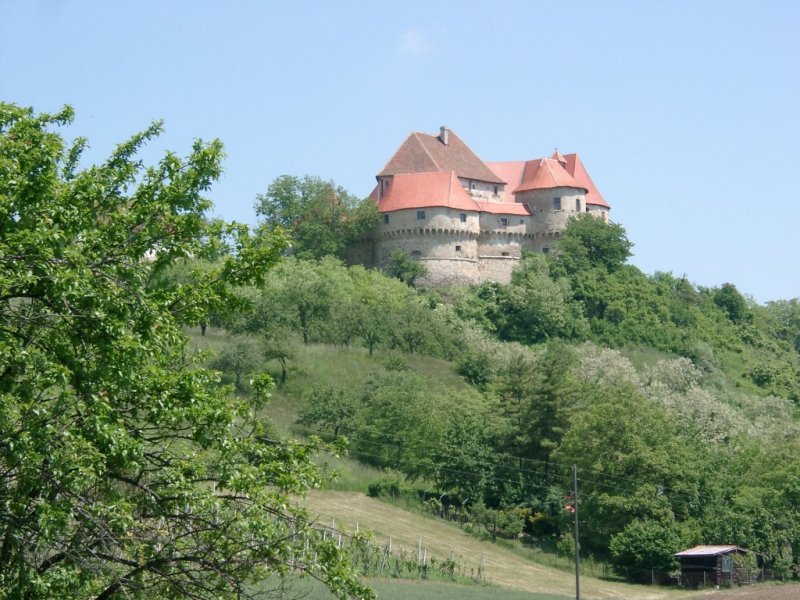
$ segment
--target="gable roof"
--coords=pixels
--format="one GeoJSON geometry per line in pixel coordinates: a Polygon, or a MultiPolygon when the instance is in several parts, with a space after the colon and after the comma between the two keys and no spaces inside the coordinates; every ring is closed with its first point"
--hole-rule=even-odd
{"type": "Polygon", "coordinates": [[[563,187],[569,187],[581,189],[586,189],[577,182],[557,160],[544,158],[532,161],[527,161],[521,184],[514,191],[516,192],[563,187]]]}
{"type": "Polygon", "coordinates": [[[462,186],[455,172],[404,173],[396,173],[378,203],[378,212],[388,212],[398,210],[438,206],[471,211],[478,211],[479,207],[462,186]]]}
{"type": "Polygon", "coordinates": [[[591,178],[582,163],[578,155],[574,153],[565,156],[567,172],[587,191],[585,197],[586,204],[596,205],[609,208],[609,206],[600,194],[591,178]]]}
{"type": "Polygon", "coordinates": [[[438,172],[455,172],[458,177],[480,181],[501,184],[506,183],[486,166],[456,134],[448,129],[447,134],[448,143],[444,144],[440,137],[417,132],[410,134],[383,169],[377,176],[391,176],[403,173],[438,172]]]}
{"type": "Polygon", "coordinates": [[[749,552],[745,549],[734,545],[699,545],[675,554],[676,557],[697,556],[715,556],[725,554],[736,551],[745,552],[749,552]]]}

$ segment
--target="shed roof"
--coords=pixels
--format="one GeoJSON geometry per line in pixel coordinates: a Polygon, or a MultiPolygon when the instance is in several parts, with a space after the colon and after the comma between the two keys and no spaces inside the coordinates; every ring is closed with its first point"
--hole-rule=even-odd
{"type": "Polygon", "coordinates": [[[680,557],[712,556],[716,556],[730,553],[735,551],[748,552],[746,549],[733,545],[699,545],[675,554],[675,556],[680,557]]]}

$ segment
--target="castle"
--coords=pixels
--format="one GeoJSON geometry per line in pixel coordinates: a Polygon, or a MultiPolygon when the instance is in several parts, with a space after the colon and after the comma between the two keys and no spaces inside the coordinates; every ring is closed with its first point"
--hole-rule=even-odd
{"type": "Polygon", "coordinates": [[[442,126],[438,136],[412,132],[376,177],[377,184],[370,197],[377,205],[381,219],[372,236],[353,250],[352,261],[370,266],[384,267],[393,253],[399,250],[424,263],[427,271],[426,282],[431,285],[469,284],[487,281],[508,282],[514,265],[520,260],[523,250],[547,252],[563,231],[569,218],[587,212],[607,221],[610,208],[598,191],[577,154],[562,155],[557,151],[549,158],[508,162],[484,162],[453,132],[442,126]]]}

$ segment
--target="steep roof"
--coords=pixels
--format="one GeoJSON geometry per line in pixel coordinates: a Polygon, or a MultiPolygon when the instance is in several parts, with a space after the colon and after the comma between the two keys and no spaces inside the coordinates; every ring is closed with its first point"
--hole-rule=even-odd
{"type": "Polygon", "coordinates": [[[577,182],[557,160],[544,158],[532,161],[527,161],[522,181],[520,185],[515,189],[515,192],[563,187],[570,187],[574,188],[585,189],[582,185],[577,182]]]}
{"type": "Polygon", "coordinates": [[[447,135],[448,144],[444,143],[440,137],[417,132],[410,134],[383,169],[377,176],[390,176],[402,173],[437,172],[454,172],[460,177],[473,180],[499,184],[506,183],[487,167],[456,134],[448,130],[447,135]]]}
{"type": "Polygon", "coordinates": [[[556,149],[550,158],[555,160],[560,163],[560,164],[565,165],[567,161],[566,160],[564,156],[556,149]]]}
{"type": "Polygon", "coordinates": [[[383,212],[437,206],[446,207],[460,210],[479,211],[478,205],[461,185],[455,171],[445,172],[411,173],[398,173],[394,175],[388,188],[378,202],[378,211],[383,212]]]}
{"type": "Polygon", "coordinates": [[[585,200],[587,204],[600,206],[609,208],[609,206],[600,194],[577,154],[569,154],[564,157],[566,161],[566,170],[587,192],[585,196],[585,200]]]}
{"type": "Polygon", "coordinates": [[[487,162],[486,165],[502,179],[506,182],[506,197],[510,197],[510,195],[521,184],[525,170],[526,161],[511,161],[509,162],[487,162]]]}
{"type": "Polygon", "coordinates": [[[378,200],[378,185],[369,197],[377,203],[379,212],[389,212],[406,209],[414,209],[438,206],[466,211],[496,214],[528,216],[530,213],[524,204],[512,202],[503,203],[475,201],[461,185],[457,175],[452,171],[448,173],[439,172],[427,173],[401,173],[394,176],[380,200],[378,200]]]}

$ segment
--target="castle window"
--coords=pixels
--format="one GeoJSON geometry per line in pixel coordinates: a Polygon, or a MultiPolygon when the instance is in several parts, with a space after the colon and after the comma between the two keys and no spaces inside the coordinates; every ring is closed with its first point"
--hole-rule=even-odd
{"type": "Polygon", "coordinates": [[[561,198],[559,197],[554,197],[553,200],[553,209],[556,210],[561,210],[561,198]]]}
{"type": "Polygon", "coordinates": [[[578,198],[576,198],[575,203],[575,211],[577,212],[581,212],[581,206],[580,199],[578,198]]]}
{"type": "Polygon", "coordinates": [[[588,204],[585,209],[585,210],[587,213],[590,212],[588,204]]]}
{"type": "Polygon", "coordinates": [[[384,214],[383,216],[383,220],[384,224],[388,224],[389,222],[389,216],[388,214],[384,214]]]}
{"type": "Polygon", "coordinates": [[[425,211],[423,210],[418,210],[417,213],[417,220],[424,220],[425,218],[425,211]]]}
{"type": "Polygon", "coordinates": [[[420,259],[422,255],[421,251],[416,250],[411,252],[411,258],[414,259],[420,259]]]}
{"type": "Polygon", "coordinates": [[[470,181],[470,182],[469,186],[471,190],[474,190],[476,186],[474,181],[470,181]]]}
{"type": "Polygon", "coordinates": [[[545,254],[548,254],[550,249],[548,249],[550,248],[545,246],[545,247],[542,248],[542,252],[545,254]]]}
{"type": "Polygon", "coordinates": [[[460,245],[456,245],[455,247],[455,251],[458,253],[461,253],[461,247],[460,245]]]}
{"type": "Polygon", "coordinates": [[[519,223],[522,224],[526,223],[525,222],[525,220],[521,218],[520,220],[519,218],[519,223]]]}
{"type": "Polygon", "coordinates": [[[495,185],[493,187],[493,193],[495,196],[498,195],[498,187],[499,186],[495,185]]]}
{"type": "Polygon", "coordinates": [[[464,213],[460,213],[460,222],[465,223],[467,220],[467,215],[464,213]]]}
{"type": "Polygon", "coordinates": [[[510,253],[508,252],[502,252],[501,255],[505,257],[510,256],[510,253]]]}
{"type": "Polygon", "coordinates": [[[504,217],[501,217],[500,220],[500,226],[503,227],[504,227],[508,226],[508,218],[504,217]]]}

